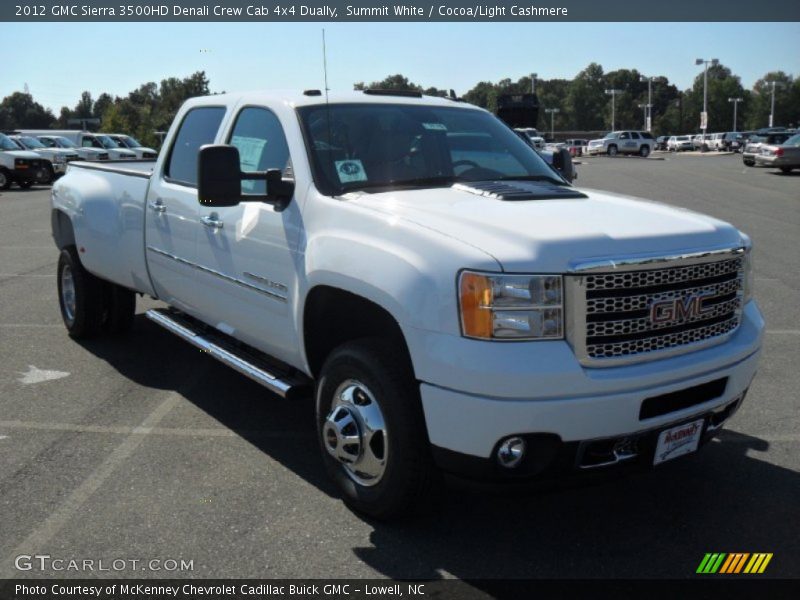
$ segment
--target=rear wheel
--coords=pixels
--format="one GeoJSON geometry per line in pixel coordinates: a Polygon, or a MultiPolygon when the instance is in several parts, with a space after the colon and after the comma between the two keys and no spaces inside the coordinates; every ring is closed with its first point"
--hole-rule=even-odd
{"type": "Polygon", "coordinates": [[[746,166],[751,167],[755,165],[754,160],[750,159],[743,159],[743,164],[746,166]]]}
{"type": "Polygon", "coordinates": [[[650,148],[649,145],[642,145],[639,152],[640,156],[645,158],[649,156],[650,152],[650,148]]]}
{"type": "Polygon", "coordinates": [[[20,188],[24,189],[28,189],[32,186],[34,182],[30,180],[25,180],[27,181],[19,181],[18,184],[20,188]]]}
{"type": "Polygon", "coordinates": [[[786,167],[780,167],[780,170],[785,174],[791,173],[791,172],[793,169],[793,167],[788,167],[788,166],[786,167]]]}
{"type": "Polygon", "coordinates": [[[331,353],[322,368],[316,391],[316,407],[318,436],[326,469],[341,491],[347,504],[356,510],[376,518],[386,519],[414,512],[431,500],[437,473],[433,464],[417,384],[403,354],[392,349],[390,341],[373,338],[367,338],[344,344],[331,353]]]}
{"type": "Polygon", "coordinates": [[[88,338],[100,333],[105,313],[105,296],[102,281],[84,269],[77,254],[75,247],[71,246],[62,250],[59,259],[57,273],[59,302],[63,321],[70,335],[75,338],[88,338]]]}
{"type": "Polygon", "coordinates": [[[611,145],[608,147],[607,154],[610,156],[616,156],[618,152],[618,149],[616,145],[611,145]]]}
{"type": "Polygon", "coordinates": [[[11,185],[11,178],[9,173],[5,168],[0,167],[0,189],[5,190],[9,189],[11,185]]]}

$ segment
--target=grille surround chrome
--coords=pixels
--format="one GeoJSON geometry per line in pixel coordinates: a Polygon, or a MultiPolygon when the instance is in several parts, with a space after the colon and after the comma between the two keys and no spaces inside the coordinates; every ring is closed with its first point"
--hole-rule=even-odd
{"type": "Polygon", "coordinates": [[[741,246],[680,255],[632,257],[621,260],[605,260],[577,263],[564,278],[565,299],[568,304],[566,319],[566,337],[581,364],[588,367],[611,367],[650,361],[691,352],[725,342],[740,325],[744,301],[744,265],[750,242],[744,242],[741,246]],[[726,298],[718,302],[729,311],[716,307],[710,313],[677,322],[648,325],[649,318],[646,313],[652,302],[664,299],[679,298],[702,291],[713,291],[713,298],[726,298]],[[598,343],[598,339],[607,336],[613,339],[615,334],[622,338],[626,336],[641,336],[624,342],[598,343]],[[640,314],[613,319],[620,307],[640,314]],[[601,318],[597,313],[617,306],[601,321],[589,320],[601,318]],[[618,298],[591,298],[593,291],[595,295],[620,294],[618,298]],[[681,289],[658,291],[659,286],[686,286],[681,289]],[[625,283],[641,283],[645,287],[629,286],[625,283]],[[634,293],[638,289],[644,290],[641,294],[634,293]],[[733,317],[724,319],[730,313],[733,317]]]}

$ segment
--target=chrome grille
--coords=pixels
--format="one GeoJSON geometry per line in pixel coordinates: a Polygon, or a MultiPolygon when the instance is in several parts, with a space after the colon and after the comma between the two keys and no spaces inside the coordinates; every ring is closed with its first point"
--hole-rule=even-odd
{"type": "Polygon", "coordinates": [[[744,248],[702,256],[691,260],[676,259],[652,264],[624,265],[614,272],[596,267],[590,273],[567,276],[568,292],[572,298],[571,322],[568,326],[568,337],[582,363],[593,366],[602,366],[656,359],[666,355],[686,352],[719,342],[738,327],[741,318],[744,277],[744,248]]]}

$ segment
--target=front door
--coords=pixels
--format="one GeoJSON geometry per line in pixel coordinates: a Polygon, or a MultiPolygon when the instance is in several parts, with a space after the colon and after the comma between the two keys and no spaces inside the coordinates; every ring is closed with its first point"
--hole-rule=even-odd
{"type": "MultiPolygon", "coordinates": [[[[256,201],[247,201],[233,207],[199,207],[200,219],[197,242],[198,278],[201,288],[198,299],[202,319],[222,331],[286,362],[295,362],[298,358],[295,329],[291,308],[296,299],[296,282],[295,253],[301,222],[298,202],[294,199],[284,211],[278,212],[271,205],[256,201]]],[[[243,107],[236,116],[228,143],[239,149],[241,169],[246,172],[280,169],[284,176],[291,176],[291,162],[287,143],[281,123],[273,112],[263,107],[243,107]]],[[[266,194],[265,181],[245,180],[242,184],[242,194],[266,194]]]]}

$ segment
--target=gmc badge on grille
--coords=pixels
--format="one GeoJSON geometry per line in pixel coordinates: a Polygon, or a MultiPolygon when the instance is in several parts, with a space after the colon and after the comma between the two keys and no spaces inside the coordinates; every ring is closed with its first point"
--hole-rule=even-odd
{"type": "Polygon", "coordinates": [[[653,324],[661,324],[669,322],[684,322],[696,317],[709,313],[714,308],[703,305],[705,299],[711,296],[711,293],[696,294],[683,297],[667,299],[653,302],[650,309],[650,319],[653,324]]]}

